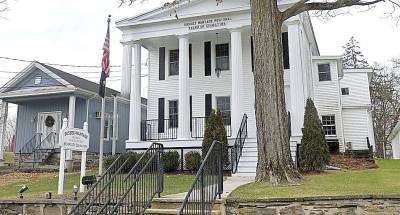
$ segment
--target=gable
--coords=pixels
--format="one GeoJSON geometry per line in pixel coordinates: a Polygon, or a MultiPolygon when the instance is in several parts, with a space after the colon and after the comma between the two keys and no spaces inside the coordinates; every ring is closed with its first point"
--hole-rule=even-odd
{"type": "MultiPolygon", "coordinates": [[[[180,18],[186,17],[190,17],[201,16],[207,14],[213,14],[234,11],[244,10],[250,8],[250,0],[229,0],[223,1],[217,5],[216,0],[190,0],[192,1],[187,1],[177,6],[176,13],[180,18]]],[[[176,19],[174,10],[173,8],[165,9],[162,7],[146,13],[133,17],[118,21],[117,20],[117,25],[123,25],[136,24],[150,22],[158,20],[176,19]]]]}
{"type": "Polygon", "coordinates": [[[15,86],[7,90],[7,91],[11,91],[23,89],[37,88],[42,87],[60,86],[64,86],[60,81],[55,79],[55,78],[50,76],[38,68],[34,68],[27,76],[21,78],[15,85],[15,86]]]}

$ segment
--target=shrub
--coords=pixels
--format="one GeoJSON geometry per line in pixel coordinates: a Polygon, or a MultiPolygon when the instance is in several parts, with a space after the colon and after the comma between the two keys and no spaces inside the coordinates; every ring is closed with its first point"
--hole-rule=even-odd
{"type": "Polygon", "coordinates": [[[164,171],[167,172],[172,172],[176,171],[179,167],[179,153],[176,151],[167,151],[169,152],[164,152],[162,157],[163,159],[164,171]]]}
{"type": "Polygon", "coordinates": [[[301,141],[299,160],[300,169],[303,171],[314,172],[323,170],[329,162],[330,158],[329,149],[325,139],[325,135],[323,129],[322,124],[319,118],[318,113],[311,98],[308,98],[305,110],[304,119],[304,125],[302,131],[303,135],[301,141]]]}
{"type": "Polygon", "coordinates": [[[191,151],[185,154],[185,166],[187,170],[192,171],[197,171],[199,168],[201,164],[201,156],[199,152],[193,151],[191,151]]]}
{"type": "Polygon", "coordinates": [[[225,165],[229,165],[228,150],[228,143],[227,136],[224,124],[224,119],[222,113],[219,111],[216,112],[213,110],[207,120],[206,127],[202,144],[202,157],[204,158],[206,155],[214,140],[218,141],[222,144],[223,152],[223,160],[225,165]]]}
{"type": "Polygon", "coordinates": [[[131,169],[136,163],[142,154],[139,154],[135,152],[126,152],[119,155],[111,155],[106,157],[104,161],[105,170],[106,169],[108,169],[115,160],[120,156],[122,156],[120,162],[121,166],[126,160],[128,160],[125,166],[121,171],[123,172],[121,173],[128,173],[131,169]]]}

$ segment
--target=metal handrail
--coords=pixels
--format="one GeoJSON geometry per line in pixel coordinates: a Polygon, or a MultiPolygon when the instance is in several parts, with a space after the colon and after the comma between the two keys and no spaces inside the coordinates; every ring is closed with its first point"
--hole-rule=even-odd
{"type": "MultiPolygon", "coordinates": [[[[86,193],[77,204],[78,205],[75,205],[69,213],[69,215],[78,214],[82,214],[84,213],[79,213],[79,209],[83,206],[88,204],[84,203],[89,200],[90,200],[91,195],[95,193],[96,189],[107,180],[107,176],[111,175],[112,170],[114,170],[116,166],[120,166],[120,160],[122,160],[122,155],[120,155],[110,166],[102,176],[98,179],[94,185],[92,185],[86,193]]],[[[127,161],[126,159],[124,163],[127,161]]]]}
{"type": "Polygon", "coordinates": [[[43,140],[38,143],[40,144],[36,144],[35,148],[34,148],[32,153],[33,155],[33,160],[32,164],[34,169],[35,167],[35,163],[37,162],[41,163],[43,161],[47,159],[47,157],[44,157],[42,156],[47,154],[44,151],[43,153],[43,149],[46,149],[53,150],[55,145],[55,138],[57,137],[55,132],[50,132],[43,140]],[[48,141],[48,140],[53,137],[54,137],[54,142],[51,142],[49,146],[51,147],[42,148],[44,142],[48,141]]]}
{"type": "Polygon", "coordinates": [[[237,138],[236,136],[235,142],[231,150],[232,166],[232,172],[233,174],[237,172],[238,164],[242,155],[242,152],[245,141],[248,135],[247,128],[247,118],[248,118],[246,114],[244,114],[242,119],[240,127],[238,131],[237,138]]]}
{"type": "Polygon", "coordinates": [[[151,120],[142,120],[141,123],[141,139],[144,141],[160,140],[175,139],[177,138],[178,128],[178,120],[176,119],[164,119],[161,123],[158,119],[155,119],[151,120]]]}
{"type": "Polygon", "coordinates": [[[107,214],[113,214],[117,212],[120,214],[143,214],[146,209],[150,206],[151,202],[155,195],[159,196],[163,190],[163,163],[162,161],[163,145],[158,143],[153,143],[152,147],[140,159],[130,171],[130,173],[124,178],[125,192],[109,213],[107,210],[107,214]],[[150,156],[148,161],[144,160],[150,156]]]}
{"type": "Polygon", "coordinates": [[[210,214],[217,196],[221,199],[221,195],[223,192],[223,147],[221,143],[214,140],[206,155],[186,196],[178,212],[178,215],[187,214],[199,214],[203,215],[210,214]]]}
{"type": "Polygon", "coordinates": [[[36,146],[36,143],[39,135],[39,138],[41,134],[39,133],[37,133],[23,145],[24,146],[20,148],[18,152],[19,152],[18,168],[22,167],[21,166],[22,156],[22,154],[32,154],[36,146]]]}
{"type": "MultiPolygon", "coordinates": [[[[191,120],[191,137],[194,138],[203,138],[206,127],[207,121],[209,117],[192,117],[191,120]]],[[[229,117],[223,117],[224,126],[226,131],[227,137],[231,137],[232,135],[231,118],[229,117]]]]}

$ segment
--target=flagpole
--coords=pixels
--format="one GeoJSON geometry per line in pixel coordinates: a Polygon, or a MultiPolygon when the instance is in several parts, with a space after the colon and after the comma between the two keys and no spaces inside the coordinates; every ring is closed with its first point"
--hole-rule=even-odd
{"type": "MultiPolygon", "coordinates": [[[[110,45],[109,36],[109,31],[111,19],[111,15],[110,14],[107,20],[108,24],[107,29],[107,33],[104,45],[103,44],[103,49],[102,70],[102,74],[100,82],[104,83],[100,83],[100,88],[104,87],[103,94],[102,92],[101,98],[102,96],[101,117],[100,130],[99,159],[99,175],[101,176],[103,172],[103,165],[104,143],[104,133],[105,119],[106,87],[106,78],[108,77],[109,73],[109,43],[110,45]]],[[[99,94],[101,94],[101,90],[100,89],[99,94]]]]}
{"type": "MultiPolygon", "coordinates": [[[[103,163],[104,145],[104,135],[105,117],[105,109],[106,87],[104,87],[104,97],[102,97],[101,115],[101,122],[100,137],[100,141],[99,158],[99,174],[101,177],[103,170],[103,163]]],[[[104,81],[104,86],[106,86],[106,81],[104,81]]]]}

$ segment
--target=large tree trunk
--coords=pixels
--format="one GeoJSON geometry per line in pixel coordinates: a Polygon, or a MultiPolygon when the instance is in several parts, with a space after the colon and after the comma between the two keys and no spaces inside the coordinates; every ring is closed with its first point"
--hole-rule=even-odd
{"type": "Polygon", "coordinates": [[[284,93],[282,45],[281,40],[282,34],[281,29],[283,21],[276,0],[251,0],[252,30],[255,47],[255,69],[254,76],[256,105],[255,106],[257,131],[258,153],[258,160],[256,177],[256,181],[264,181],[269,179],[271,185],[275,185],[285,182],[293,183],[299,181],[302,177],[295,168],[290,153],[287,116],[284,93]]]}

